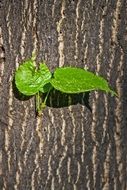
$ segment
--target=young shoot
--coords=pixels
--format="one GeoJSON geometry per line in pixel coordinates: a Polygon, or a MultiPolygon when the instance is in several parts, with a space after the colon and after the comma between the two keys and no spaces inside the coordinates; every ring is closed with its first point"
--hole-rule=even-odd
{"type": "Polygon", "coordinates": [[[68,67],[56,68],[56,69],[53,74],[50,72],[46,64],[44,63],[40,63],[38,70],[35,66],[35,54],[31,59],[27,60],[21,64],[15,73],[15,83],[18,90],[23,94],[27,96],[31,96],[35,95],[36,97],[36,109],[39,114],[41,114],[41,111],[45,108],[47,99],[49,95],[52,88],[53,88],[64,93],[71,94],[89,92],[87,91],[100,90],[104,91],[107,93],[111,93],[112,96],[117,96],[117,93],[110,88],[107,81],[102,77],[98,76],[93,73],[83,69],[75,67],[68,67]],[[41,96],[43,93],[47,93],[43,102],[42,101],[41,96]]]}

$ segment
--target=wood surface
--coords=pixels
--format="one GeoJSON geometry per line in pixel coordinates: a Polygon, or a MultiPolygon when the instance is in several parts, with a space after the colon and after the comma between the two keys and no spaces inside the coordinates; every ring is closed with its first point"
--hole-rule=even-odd
{"type": "MultiPolygon", "coordinates": [[[[127,190],[127,1],[125,0],[21,0],[0,0],[0,190],[127,190]],[[84,101],[79,102],[78,99],[67,106],[64,101],[67,95],[52,95],[52,99],[50,105],[43,110],[41,117],[36,117],[35,110],[35,102],[34,97],[24,101],[19,99],[14,90],[14,73],[17,67],[25,60],[30,57],[33,50],[37,52],[37,64],[42,61],[46,62],[52,72],[56,67],[69,66],[74,66],[87,69],[104,77],[118,93],[119,97],[112,97],[108,94],[99,91],[90,93],[89,103],[92,113],[84,101]]],[[[83,100],[83,94],[81,98],[83,100]]]]}

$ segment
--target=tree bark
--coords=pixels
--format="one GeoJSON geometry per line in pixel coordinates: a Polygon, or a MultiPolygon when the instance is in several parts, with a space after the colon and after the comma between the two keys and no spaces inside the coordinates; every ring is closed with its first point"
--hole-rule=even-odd
{"type": "MultiPolygon", "coordinates": [[[[126,0],[60,0],[50,0],[46,1],[42,0],[15,0],[11,1],[5,0],[1,0],[0,3],[0,190],[67,190],[111,190],[109,189],[123,190],[127,190],[127,132],[126,128],[127,124],[127,62],[127,4],[126,0]],[[30,57],[33,50],[37,52],[37,64],[44,60],[52,72],[56,67],[69,66],[74,66],[88,69],[103,76],[118,93],[119,97],[112,97],[108,94],[101,92],[91,92],[89,100],[92,111],[83,102],[78,102],[76,98],[76,104],[72,101],[71,105],[65,105],[64,101],[65,95],[56,95],[56,99],[53,98],[54,103],[47,106],[42,112],[41,117],[36,117],[34,97],[25,101],[19,100],[18,96],[14,93],[14,86],[13,79],[16,68],[25,60],[30,57]]],[[[80,99],[83,100],[83,94],[80,99]]]]}

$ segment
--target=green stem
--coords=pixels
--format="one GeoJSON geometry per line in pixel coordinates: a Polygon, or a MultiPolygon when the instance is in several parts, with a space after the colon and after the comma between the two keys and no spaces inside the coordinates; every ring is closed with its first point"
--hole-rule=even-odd
{"type": "Polygon", "coordinates": [[[49,95],[51,89],[49,89],[49,91],[47,93],[43,103],[41,104],[41,108],[44,109],[45,108],[47,99],[49,95]]]}
{"type": "Polygon", "coordinates": [[[36,95],[36,111],[37,111],[39,115],[41,115],[41,111],[45,108],[47,99],[49,95],[51,89],[48,90],[50,91],[48,91],[44,100],[45,101],[41,103],[41,100],[40,93],[39,91],[36,95]]]}
{"type": "Polygon", "coordinates": [[[45,98],[44,103],[45,105],[50,92],[50,89],[47,93],[46,97],[45,98]]]}

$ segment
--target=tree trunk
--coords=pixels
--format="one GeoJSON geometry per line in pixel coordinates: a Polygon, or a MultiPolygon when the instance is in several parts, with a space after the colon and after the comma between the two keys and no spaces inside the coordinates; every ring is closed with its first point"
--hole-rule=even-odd
{"type": "MultiPolygon", "coordinates": [[[[127,128],[127,69],[127,0],[53,0],[46,1],[42,0],[15,0],[11,1],[5,0],[1,0],[0,3],[0,109],[0,190],[7,190],[88,190],[108,190],[112,189],[119,190],[127,190],[127,128]],[[13,79],[16,68],[25,60],[30,57],[33,50],[37,52],[37,64],[44,60],[52,72],[56,67],[69,66],[74,66],[88,69],[103,76],[119,94],[119,97],[112,97],[108,94],[101,92],[91,92],[89,99],[91,110],[81,101],[77,100],[66,106],[64,100],[66,95],[52,95],[54,103],[46,107],[42,112],[41,117],[36,117],[35,108],[34,97],[28,100],[20,100],[14,91],[14,86],[13,79]]],[[[83,94],[80,99],[83,100],[83,94]]]]}

